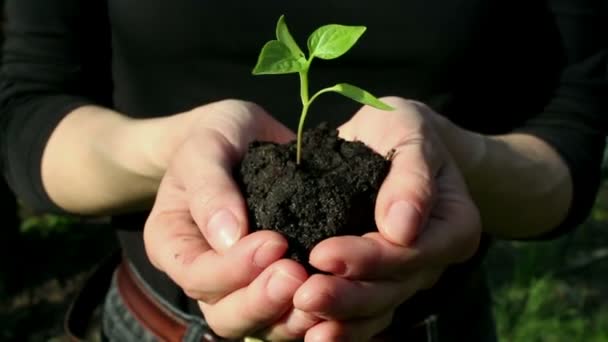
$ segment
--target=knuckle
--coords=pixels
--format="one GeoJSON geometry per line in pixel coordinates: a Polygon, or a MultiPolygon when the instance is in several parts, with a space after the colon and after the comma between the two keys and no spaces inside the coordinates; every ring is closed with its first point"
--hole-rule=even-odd
{"type": "Polygon", "coordinates": [[[193,298],[198,299],[200,299],[202,296],[201,284],[192,277],[185,277],[181,282],[181,287],[185,293],[193,298]]]}
{"type": "MultiPolygon", "coordinates": [[[[229,319],[223,318],[212,318],[210,323],[208,323],[211,329],[219,336],[226,339],[233,340],[239,339],[245,336],[249,336],[263,327],[264,325],[256,321],[252,321],[240,318],[236,318],[239,313],[233,312],[229,319]]],[[[206,315],[205,319],[209,322],[206,315]]],[[[214,314],[210,317],[216,317],[214,314]]]]}
{"type": "Polygon", "coordinates": [[[463,262],[474,256],[478,249],[481,241],[481,219],[478,211],[473,205],[470,211],[468,217],[463,224],[464,226],[460,235],[459,240],[460,252],[457,256],[457,262],[463,262]]]}
{"type": "Polygon", "coordinates": [[[228,99],[224,99],[217,102],[215,104],[219,106],[240,106],[242,103],[246,102],[245,101],[234,98],[226,98],[228,99]]]}
{"type": "Polygon", "coordinates": [[[159,258],[158,254],[159,249],[154,247],[156,247],[155,244],[156,239],[154,237],[154,225],[153,221],[149,218],[145,223],[143,232],[144,248],[147,257],[154,267],[160,270],[163,270],[159,258]]]}
{"type": "Polygon", "coordinates": [[[227,98],[216,103],[219,105],[238,109],[239,108],[250,110],[260,110],[263,108],[254,102],[245,100],[241,100],[233,98],[227,98]]]}
{"type": "Polygon", "coordinates": [[[217,288],[210,288],[209,284],[201,279],[205,278],[200,276],[194,277],[193,276],[181,278],[181,282],[177,282],[180,286],[182,290],[187,296],[191,298],[202,302],[206,304],[213,305],[215,304],[225,297],[227,293],[217,288]]]}
{"type": "Polygon", "coordinates": [[[211,304],[210,302],[217,301],[217,297],[219,297],[218,291],[211,291],[205,288],[209,286],[207,286],[200,275],[196,276],[185,276],[181,279],[176,279],[176,282],[188,296],[195,299],[200,300],[206,303],[211,304]]]}
{"type": "Polygon", "coordinates": [[[237,338],[239,337],[234,330],[227,325],[225,319],[221,319],[215,309],[217,308],[211,307],[206,310],[204,310],[204,314],[205,320],[210,329],[217,335],[223,338],[229,339],[233,338],[237,338]]]}
{"type": "Polygon", "coordinates": [[[246,335],[251,331],[242,326],[237,325],[237,322],[242,322],[244,321],[234,318],[236,317],[235,313],[226,313],[225,308],[221,308],[217,305],[213,306],[208,306],[202,311],[206,322],[209,327],[215,334],[224,339],[233,340],[239,339],[246,335]]]}
{"type": "Polygon", "coordinates": [[[249,112],[253,113],[254,114],[258,114],[265,113],[265,112],[264,108],[256,103],[249,101],[241,101],[241,106],[249,112]]]}
{"type": "Polygon", "coordinates": [[[222,108],[221,112],[229,111],[229,112],[238,114],[240,118],[244,118],[248,119],[255,120],[258,116],[266,114],[266,110],[261,106],[255,102],[243,100],[233,99],[226,99],[217,103],[218,106],[222,108]]]}
{"type": "Polygon", "coordinates": [[[468,237],[465,241],[465,243],[463,243],[462,253],[458,261],[462,262],[466,261],[474,256],[477,251],[479,247],[480,241],[481,239],[479,234],[474,235],[476,236],[468,237]]]}
{"type": "Polygon", "coordinates": [[[203,179],[197,188],[192,195],[190,200],[191,212],[204,213],[210,213],[214,208],[218,198],[221,197],[225,190],[213,185],[210,179],[203,179]]]}
{"type": "Polygon", "coordinates": [[[216,293],[202,291],[198,290],[188,289],[183,289],[184,293],[191,298],[209,305],[214,305],[218,303],[223,297],[221,293],[215,292],[216,293]]]}
{"type": "Polygon", "coordinates": [[[212,304],[214,303],[210,303],[206,300],[205,299],[203,293],[197,290],[190,289],[186,288],[184,288],[183,291],[189,298],[203,302],[207,304],[212,304]]]}
{"type": "Polygon", "coordinates": [[[385,96],[380,98],[380,100],[398,108],[403,108],[412,107],[412,102],[402,97],[396,96],[385,96]]]}

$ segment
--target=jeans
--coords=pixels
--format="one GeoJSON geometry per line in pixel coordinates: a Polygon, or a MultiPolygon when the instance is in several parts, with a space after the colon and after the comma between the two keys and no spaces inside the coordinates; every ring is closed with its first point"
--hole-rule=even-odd
{"type": "MultiPolygon", "coordinates": [[[[137,341],[148,342],[159,341],[159,339],[141,325],[134,315],[129,311],[118,290],[116,279],[116,275],[114,275],[103,305],[102,324],[102,330],[103,340],[121,342],[137,341]]],[[[211,333],[210,329],[202,318],[184,313],[174,308],[161,298],[155,294],[152,289],[147,288],[147,293],[160,303],[168,310],[188,323],[188,328],[182,342],[199,342],[205,338],[205,335],[211,333]]],[[[133,268],[131,268],[135,274],[140,279],[142,286],[147,287],[144,283],[133,268]]]]}

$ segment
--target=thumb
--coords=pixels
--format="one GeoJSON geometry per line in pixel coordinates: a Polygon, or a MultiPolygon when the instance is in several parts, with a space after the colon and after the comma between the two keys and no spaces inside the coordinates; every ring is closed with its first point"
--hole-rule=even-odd
{"type": "Polygon", "coordinates": [[[232,165],[225,141],[203,133],[200,137],[187,140],[180,149],[175,159],[177,166],[170,171],[178,174],[173,177],[178,179],[185,194],[183,199],[184,205],[189,211],[194,222],[211,247],[220,253],[229,248],[247,233],[247,214],[245,202],[238,187],[232,178],[231,169],[232,165]]]}
{"type": "Polygon", "coordinates": [[[376,223],[381,234],[388,240],[398,245],[405,246],[410,245],[419,234],[426,223],[435,200],[436,187],[435,179],[441,164],[437,158],[430,158],[433,154],[430,143],[423,138],[403,143],[396,147],[390,170],[380,189],[377,199],[375,213],[376,223]]]}
{"type": "Polygon", "coordinates": [[[188,195],[188,206],[193,219],[213,249],[221,253],[229,248],[248,232],[247,207],[240,190],[233,178],[233,166],[237,164],[245,152],[249,143],[255,139],[280,142],[288,141],[293,135],[290,131],[260,108],[248,103],[239,102],[235,105],[225,106],[233,103],[224,101],[216,106],[217,108],[203,116],[195,135],[191,136],[182,146],[180,153],[184,153],[179,169],[188,195]]]}

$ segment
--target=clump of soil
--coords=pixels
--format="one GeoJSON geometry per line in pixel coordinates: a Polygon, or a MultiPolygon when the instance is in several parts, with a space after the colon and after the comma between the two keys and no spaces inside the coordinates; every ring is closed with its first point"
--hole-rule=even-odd
{"type": "Polygon", "coordinates": [[[324,124],[304,133],[302,161],[300,165],[296,165],[296,143],[280,144],[265,142],[253,142],[237,170],[235,176],[246,199],[249,211],[250,230],[270,229],[283,233],[289,241],[289,257],[308,266],[308,253],[320,241],[336,235],[358,235],[375,230],[374,211],[376,197],[381,184],[388,172],[391,162],[359,141],[352,142],[339,138],[337,130],[331,130],[324,124]]]}

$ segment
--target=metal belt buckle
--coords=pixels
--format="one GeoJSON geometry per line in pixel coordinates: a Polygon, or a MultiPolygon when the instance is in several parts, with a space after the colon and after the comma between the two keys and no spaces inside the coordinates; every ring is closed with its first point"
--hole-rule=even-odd
{"type": "Polygon", "coordinates": [[[437,334],[437,327],[438,315],[434,314],[429,316],[415,326],[417,328],[424,328],[427,342],[438,342],[439,340],[437,334]]]}

